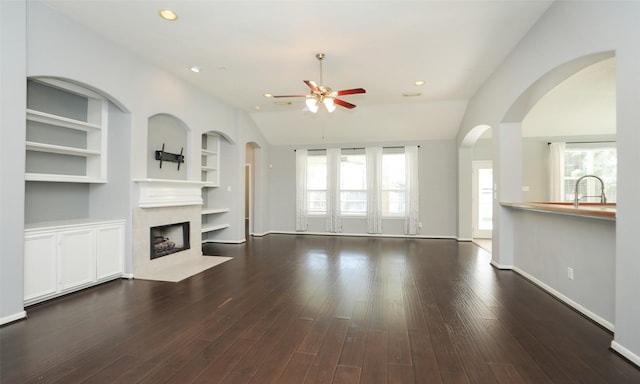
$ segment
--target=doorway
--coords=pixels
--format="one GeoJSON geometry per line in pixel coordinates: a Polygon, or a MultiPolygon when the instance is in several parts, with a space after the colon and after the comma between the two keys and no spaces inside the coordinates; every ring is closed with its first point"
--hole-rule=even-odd
{"type": "Polygon", "coordinates": [[[473,197],[472,199],[473,239],[491,239],[493,226],[493,197],[494,193],[493,182],[493,170],[491,161],[473,161],[472,166],[473,170],[472,179],[472,189],[473,197]]]}

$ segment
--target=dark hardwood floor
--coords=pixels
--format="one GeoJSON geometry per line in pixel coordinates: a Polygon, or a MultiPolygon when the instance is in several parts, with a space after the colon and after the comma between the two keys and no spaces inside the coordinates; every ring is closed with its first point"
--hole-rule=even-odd
{"type": "Polygon", "coordinates": [[[206,245],[205,254],[233,256],[232,260],[179,283],[119,280],[29,308],[29,319],[1,327],[1,383],[332,383],[640,383],[640,370],[608,349],[612,335],[574,312],[513,272],[492,269],[489,255],[472,243],[447,240],[270,235],[239,245],[206,245]]]}

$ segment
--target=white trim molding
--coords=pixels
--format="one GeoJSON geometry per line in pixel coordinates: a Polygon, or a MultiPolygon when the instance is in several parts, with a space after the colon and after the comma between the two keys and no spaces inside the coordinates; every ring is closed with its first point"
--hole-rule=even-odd
{"type": "Polygon", "coordinates": [[[134,180],[138,185],[139,192],[138,207],[143,208],[167,207],[193,205],[203,205],[201,189],[205,183],[200,181],[178,180],[150,179],[136,179],[134,180]]]}
{"type": "Polygon", "coordinates": [[[513,267],[513,271],[517,273],[533,283],[553,296],[603,327],[613,332],[615,328],[614,324],[591,311],[553,288],[540,280],[517,267],[513,267]]]}
{"type": "Polygon", "coordinates": [[[514,269],[513,265],[506,265],[500,264],[496,262],[493,260],[491,260],[490,264],[497,269],[502,270],[512,270],[514,269]]]}
{"type": "Polygon", "coordinates": [[[613,340],[611,343],[611,347],[613,350],[621,355],[637,366],[640,367],[640,356],[637,355],[628,349],[624,347],[620,344],[613,340]]]}
{"type": "Polygon", "coordinates": [[[17,313],[7,316],[0,318],[0,325],[8,324],[9,323],[26,318],[27,317],[26,310],[25,312],[24,310],[17,313]]]}

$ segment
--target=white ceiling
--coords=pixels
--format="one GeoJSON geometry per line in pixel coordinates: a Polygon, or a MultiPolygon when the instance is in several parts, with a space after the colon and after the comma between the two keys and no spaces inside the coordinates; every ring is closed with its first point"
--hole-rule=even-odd
{"type": "Polygon", "coordinates": [[[44,0],[53,8],[227,103],[249,112],[269,142],[273,144],[312,144],[320,142],[350,142],[397,141],[454,138],[469,99],[550,5],[551,0],[385,1],[272,1],[268,0],[250,1],[156,1],[92,0],[78,1],[44,0]],[[320,52],[327,54],[323,64],[324,83],[335,90],[362,87],[368,91],[365,95],[345,95],[344,99],[357,105],[354,110],[339,108],[331,116],[323,109],[316,115],[304,110],[303,98],[287,99],[292,104],[281,106],[262,94],[304,94],[309,91],[302,80],[319,80],[319,66],[315,54],[320,52]],[[172,23],[157,16],[161,8],[173,9],[180,17],[172,23]],[[420,97],[403,97],[403,92],[421,92],[420,97]],[[198,75],[188,70],[193,64],[202,68],[198,75]],[[421,87],[413,85],[418,79],[427,82],[421,87]]]}

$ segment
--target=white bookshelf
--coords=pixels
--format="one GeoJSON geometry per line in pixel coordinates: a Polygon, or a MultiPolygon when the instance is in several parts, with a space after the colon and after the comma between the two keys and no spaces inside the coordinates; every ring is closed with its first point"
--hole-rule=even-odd
{"type": "Polygon", "coordinates": [[[70,83],[52,79],[38,79],[28,80],[28,97],[26,115],[27,134],[26,141],[26,165],[25,180],[30,181],[40,181],[86,183],[105,183],[107,179],[106,155],[107,151],[107,128],[108,102],[98,94],[70,83]]]}
{"type": "MultiPolygon", "coordinates": [[[[210,132],[202,135],[201,164],[201,180],[204,184],[202,190],[203,206],[201,214],[201,231],[203,235],[209,233],[221,230],[229,227],[230,225],[224,222],[226,217],[223,215],[231,210],[229,208],[217,207],[214,202],[210,201],[209,195],[212,188],[217,188],[220,184],[220,135],[210,132]]],[[[203,241],[207,240],[206,236],[203,236],[203,241]]]]}

